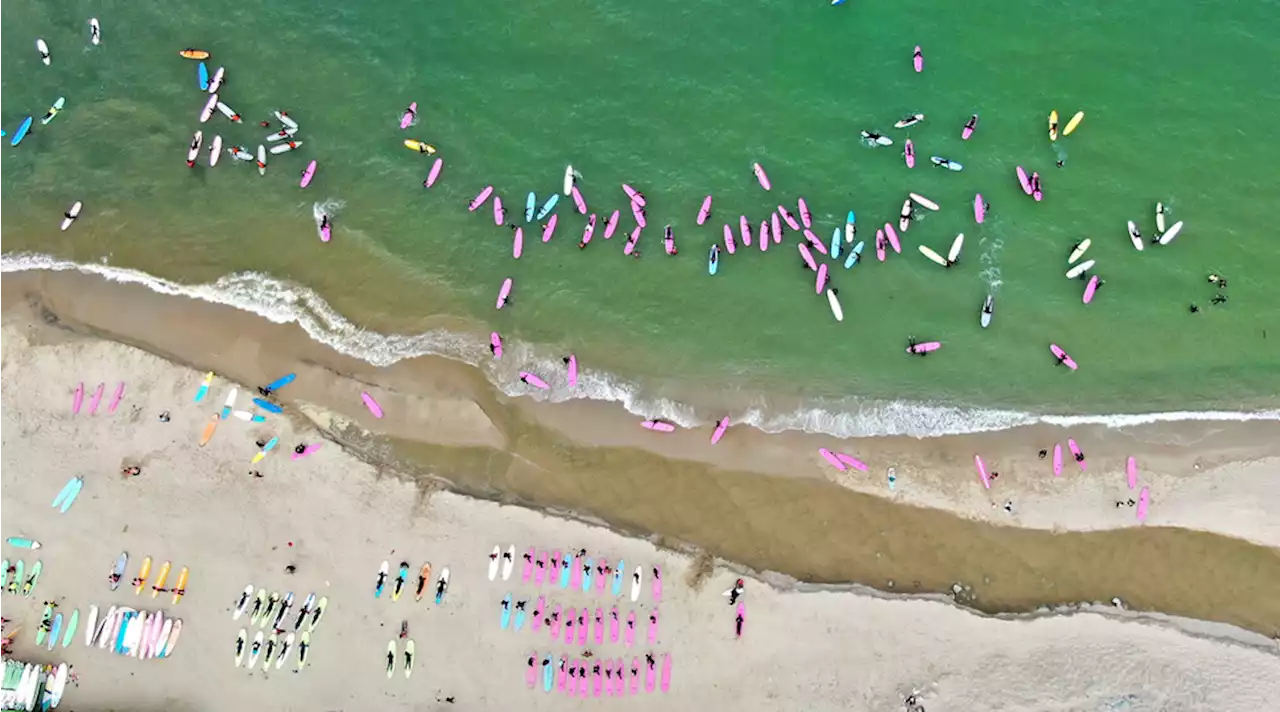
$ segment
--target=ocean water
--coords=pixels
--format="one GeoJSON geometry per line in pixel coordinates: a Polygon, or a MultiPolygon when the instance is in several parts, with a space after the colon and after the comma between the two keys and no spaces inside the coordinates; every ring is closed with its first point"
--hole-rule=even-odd
{"type": "Polygon", "coordinates": [[[2,124],[8,132],[63,94],[68,108],[16,147],[2,146],[4,270],[77,266],[167,291],[235,304],[277,320],[299,320],[319,340],[377,363],[433,352],[479,364],[508,392],[523,393],[515,372],[535,369],[557,387],[542,398],[592,397],[623,401],[633,411],[693,424],[727,413],[770,430],[800,428],[848,435],[964,433],[1042,420],[1123,424],[1159,418],[1276,418],[1280,376],[1274,274],[1280,257],[1265,211],[1279,152],[1262,125],[1280,106],[1267,70],[1279,59],[1280,4],[1118,3],[939,6],[918,1],[830,8],[825,2],[549,2],[495,6],[466,3],[397,7],[288,0],[269,3],[133,4],[104,10],[92,3],[4,5],[2,124]],[[896,215],[909,190],[940,202],[903,236],[904,254],[832,272],[847,317],[836,324],[796,253],[797,232],[762,254],[753,241],[707,276],[706,249],[744,214],[756,229],[775,207],[807,199],[821,240],[856,210],[863,240],[896,215]],[[302,125],[297,152],[270,157],[266,177],[226,156],[215,168],[182,164],[193,130],[253,149],[270,130],[256,124],[283,107],[302,125]],[[585,221],[563,197],[550,243],[521,214],[527,192],[557,193],[566,163],[577,167],[590,213],[624,212],[617,236],[576,249],[585,221]],[[200,127],[196,64],[175,54],[188,45],[208,49],[228,76],[220,97],[246,117],[240,125],[216,116],[200,127]],[[1187,225],[1173,245],[1134,252],[1123,227],[1131,218],[1150,236],[1157,200],[1187,225]],[[1064,279],[1067,251],[1086,236],[1106,285],[1091,305],[1081,304],[1082,284],[1064,279]],[[512,260],[511,229],[465,206],[484,185],[493,185],[526,235],[523,258],[512,260]],[[637,260],[621,254],[632,226],[623,182],[643,190],[650,206],[637,260]],[[945,271],[915,252],[917,244],[943,251],[958,231],[967,235],[960,265],[945,271]],[[400,146],[407,136],[433,142],[446,166],[432,190],[421,187],[432,160],[400,146]],[[1077,133],[1050,144],[1044,116],[1088,112],[1077,133]],[[1042,173],[1046,196],[1041,204],[1022,195],[1013,176],[1017,164],[1042,173]],[[571,393],[555,369],[571,350],[585,367],[585,383],[571,393]],[[945,344],[928,359],[907,358],[902,351],[908,335],[945,344]],[[313,215],[326,204],[337,222],[331,244],[318,241],[313,215]],[[1078,373],[1055,367],[1047,345],[1060,343],[1082,364],[1078,373]],[[857,139],[862,128],[890,133],[896,146],[871,150],[857,139]],[[1211,307],[1211,270],[1229,277],[1228,304],[1211,307]],[[490,328],[503,333],[509,354],[494,364],[485,349],[490,328]],[[977,311],[988,292],[998,298],[995,325],[980,330],[977,311]],[[77,199],[87,207],[71,231],[58,232],[59,215],[77,199]],[[495,312],[493,299],[506,276],[516,281],[511,305],[495,312]],[[970,207],[977,191],[992,205],[985,224],[975,225],[970,207]],[[715,195],[712,221],[699,228],[693,219],[705,194],[715,195]],[[310,188],[298,188],[297,173],[313,157],[321,166],[310,188]],[[420,104],[417,125],[399,131],[398,118],[410,100],[420,104]],[[934,153],[965,163],[961,174],[928,167],[934,153]],[[910,134],[921,161],[906,169],[898,146],[910,134]],[[774,190],[763,192],[750,173],[756,160],[769,170],[774,190]],[[86,20],[98,15],[104,44],[88,47],[86,20]],[[982,117],[974,139],[962,142],[959,129],[972,112],[982,117]],[[671,224],[681,254],[663,255],[660,235],[671,224]],[[908,133],[890,127],[914,111],[928,117],[908,133]],[[51,45],[52,66],[38,63],[35,37],[51,45]],[[917,43],[927,56],[923,74],[910,69],[917,43]]]}

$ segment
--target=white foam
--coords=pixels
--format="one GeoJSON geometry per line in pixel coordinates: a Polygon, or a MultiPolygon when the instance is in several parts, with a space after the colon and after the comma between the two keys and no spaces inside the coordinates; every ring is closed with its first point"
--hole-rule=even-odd
{"type": "MultiPolygon", "coordinates": [[[[116,282],[138,284],[161,294],[193,298],[241,309],[277,323],[295,322],[313,338],[341,353],[382,367],[417,356],[436,355],[480,367],[504,393],[553,402],[581,399],[616,402],[637,416],[666,419],[683,427],[708,425],[724,415],[665,398],[647,396],[641,386],[609,372],[581,369],[577,388],[568,389],[562,364],[554,349],[506,340],[503,360],[492,359],[486,335],[434,330],[414,335],[382,334],[359,327],[342,316],[314,291],[261,273],[243,272],[223,277],[212,283],[184,285],[137,270],[101,264],[80,264],[41,254],[12,253],[0,255],[0,273],[38,270],[83,272],[116,282]],[[544,392],[526,386],[517,379],[520,369],[536,373],[553,387],[544,392]]],[[[1100,425],[1115,428],[1174,421],[1280,421],[1280,409],[1255,412],[1197,411],[1098,415],[1037,415],[1018,411],[948,406],[917,402],[849,398],[813,403],[785,412],[772,412],[767,403],[730,415],[734,423],[752,425],[766,432],[799,431],[828,434],[842,438],[898,435],[927,437],[999,430],[1040,423],[1062,426],[1100,425]]]]}

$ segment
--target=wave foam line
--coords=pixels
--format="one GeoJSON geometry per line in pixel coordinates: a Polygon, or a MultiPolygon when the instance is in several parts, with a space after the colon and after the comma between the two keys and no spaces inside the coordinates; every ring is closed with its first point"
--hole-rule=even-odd
{"type": "MultiPolygon", "coordinates": [[[[476,366],[504,393],[554,403],[577,399],[616,402],[636,416],[665,419],[684,427],[707,426],[726,414],[663,398],[646,397],[641,386],[605,371],[582,370],[577,388],[567,389],[560,355],[553,349],[510,340],[500,361],[489,354],[487,338],[438,329],[414,335],[382,334],[358,327],[338,313],[317,292],[260,273],[242,272],[223,277],[212,283],[185,285],[132,269],[100,264],[81,264],[38,253],[0,254],[0,273],[40,270],[82,272],[120,283],[137,284],[164,295],[181,296],[233,307],[281,324],[295,322],[314,340],[348,356],[382,367],[419,356],[440,356],[476,366]],[[519,381],[520,370],[538,373],[553,387],[547,391],[534,390],[519,381]]],[[[1200,411],[1097,415],[1038,415],[1019,411],[937,405],[928,403],[851,398],[820,401],[784,412],[774,412],[760,393],[760,405],[730,416],[734,424],[747,424],[769,433],[797,431],[840,437],[910,436],[919,438],[1002,430],[1041,423],[1065,427],[1091,425],[1121,428],[1153,423],[1183,421],[1280,421],[1280,410],[1250,412],[1200,411]]]]}

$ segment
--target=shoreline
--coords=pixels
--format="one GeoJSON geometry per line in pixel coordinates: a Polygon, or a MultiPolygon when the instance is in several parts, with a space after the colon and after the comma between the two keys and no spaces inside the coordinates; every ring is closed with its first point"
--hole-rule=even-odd
{"type": "Polygon", "coordinates": [[[292,370],[300,379],[280,396],[356,456],[402,478],[441,482],[461,493],[595,520],[673,548],[693,547],[707,555],[813,582],[854,582],[896,592],[945,592],[956,582],[974,585],[964,603],[986,612],[1017,611],[1118,596],[1135,608],[1228,622],[1272,635],[1280,607],[1265,591],[1280,584],[1280,534],[1269,520],[1280,499],[1263,487],[1277,453],[1263,445],[1270,423],[1166,425],[1123,431],[1074,432],[1096,463],[1142,445],[1143,477],[1170,485],[1153,497],[1152,516],[1144,528],[1097,505],[1124,490],[1122,469],[1107,483],[1080,476],[1064,491],[1041,488],[1054,478],[1035,471],[1035,452],[1012,441],[1053,434],[1044,425],[1021,432],[920,440],[906,437],[862,439],[852,451],[873,462],[896,461],[900,484],[891,501],[882,487],[825,472],[814,443],[830,439],[796,433],[769,435],[742,428],[713,451],[704,445],[708,433],[696,430],[663,437],[644,431],[621,409],[600,403],[539,403],[494,392],[483,375],[462,364],[438,358],[413,359],[381,370],[313,343],[296,325],[279,325],[215,304],[160,296],[140,286],[115,284],[77,273],[10,273],[4,281],[6,323],[28,310],[72,330],[123,342],[202,371],[211,368],[238,382],[260,383],[292,370]],[[1013,496],[1016,514],[1010,518],[974,484],[971,457],[975,447],[1002,473],[1000,496],[1013,496]],[[1255,511],[1235,511],[1236,502],[1206,509],[1203,493],[1228,478],[1255,511]],[[361,388],[374,391],[389,416],[375,423],[358,403],[361,388]],[[1063,518],[1084,512],[1082,528],[1126,529],[1063,534],[1063,518]],[[1270,548],[1177,527],[1224,530],[1270,548]],[[357,432],[329,420],[357,422],[357,432]]]}

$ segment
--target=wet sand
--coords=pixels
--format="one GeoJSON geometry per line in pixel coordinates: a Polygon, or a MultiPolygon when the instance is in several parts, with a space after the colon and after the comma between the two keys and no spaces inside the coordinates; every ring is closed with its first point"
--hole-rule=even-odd
{"type": "MultiPolygon", "coordinates": [[[[242,383],[263,383],[292,370],[299,380],[281,395],[284,402],[312,415],[326,434],[347,452],[426,491],[442,486],[475,496],[567,513],[649,538],[662,546],[685,549],[816,583],[857,583],[900,592],[945,592],[962,583],[961,602],[984,611],[1026,611],[1045,606],[1120,598],[1134,608],[1227,622],[1270,635],[1280,633],[1280,550],[1275,513],[1280,507],[1274,477],[1278,436],[1275,423],[1185,423],[1111,431],[1081,428],[1070,431],[1090,456],[1090,473],[1054,479],[1035,451],[1068,437],[1061,429],[1038,427],[985,435],[929,439],[889,438],[843,443],[801,434],[770,435],[734,428],[720,445],[710,449],[705,431],[658,436],[641,429],[622,409],[599,403],[541,404],[500,395],[470,366],[421,357],[382,369],[336,354],[291,325],[277,325],[232,309],[71,273],[7,274],[3,285],[6,326],[31,315],[58,328],[37,331],[39,340],[57,340],[75,332],[122,341],[201,371],[211,369],[242,383]],[[1122,468],[1126,455],[1137,455],[1154,498],[1148,524],[1136,527],[1132,510],[1113,505],[1129,495],[1122,468]],[[842,448],[873,464],[869,475],[842,475],[826,468],[815,452],[818,446],[842,448]],[[976,451],[1002,476],[990,494],[982,490],[971,465],[976,451]],[[358,401],[360,389],[374,392],[389,416],[376,422],[358,401]],[[881,478],[890,463],[898,469],[898,488],[890,495],[881,478]],[[361,427],[329,422],[330,411],[361,427]],[[999,506],[1012,499],[1012,516],[999,506]]],[[[74,383],[48,384],[65,401],[74,383]]]]}

